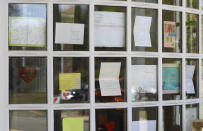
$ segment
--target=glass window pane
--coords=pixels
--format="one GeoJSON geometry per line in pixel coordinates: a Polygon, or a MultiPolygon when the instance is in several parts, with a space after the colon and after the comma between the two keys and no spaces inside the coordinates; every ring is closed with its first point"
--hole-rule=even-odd
{"type": "Polygon", "coordinates": [[[111,130],[116,131],[127,131],[127,113],[126,109],[96,109],[96,131],[113,131],[111,130]]]}
{"type": "Polygon", "coordinates": [[[189,8],[199,9],[199,0],[186,0],[186,6],[189,8]]]}
{"type": "Polygon", "coordinates": [[[88,102],[89,100],[89,58],[81,57],[55,57],[54,60],[54,103],[81,103],[88,102]]]}
{"type": "Polygon", "coordinates": [[[182,6],[182,0],[162,0],[163,5],[164,4],[171,5],[182,6]]]}
{"type": "Polygon", "coordinates": [[[200,119],[203,119],[203,103],[201,103],[201,115],[200,113],[201,117],[200,119]]]}
{"type": "Polygon", "coordinates": [[[47,42],[47,9],[46,4],[15,4],[11,3],[13,4],[9,4],[9,50],[46,50],[47,42]]]}
{"type": "Polygon", "coordinates": [[[157,131],[158,131],[158,108],[156,107],[140,107],[138,108],[133,108],[132,111],[132,131],[135,131],[136,129],[140,130],[138,129],[145,129],[147,125],[148,124],[151,123],[156,125],[150,128],[151,130],[155,131],[154,129],[152,129],[153,127],[157,129],[156,130],[157,131]],[[146,122],[147,124],[146,124],[142,122],[146,122]]]}
{"type": "Polygon", "coordinates": [[[198,23],[199,23],[198,20],[198,15],[194,14],[186,13],[186,41],[187,53],[198,53],[199,51],[198,52],[199,47],[198,44],[199,46],[198,42],[199,43],[198,39],[199,35],[198,35],[199,33],[198,26],[199,28],[198,23]]]}
{"type": "Polygon", "coordinates": [[[126,49],[126,24],[126,17],[127,17],[126,13],[126,9],[125,7],[105,6],[95,6],[94,18],[95,20],[94,32],[95,40],[94,38],[95,51],[125,51],[126,49]]]}
{"type": "Polygon", "coordinates": [[[153,3],[158,3],[158,0],[134,0],[132,1],[140,2],[153,3]]]}
{"type": "Polygon", "coordinates": [[[203,59],[202,62],[202,66],[201,64],[202,68],[201,73],[202,79],[201,80],[202,84],[200,88],[201,88],[201,96],[203,99],[203,59]]]}
{"type": "Polygon", "coordinates": [[[182,106],[166,106],[164,107],[163,108],[163,131],[182,131],[182,106]]]}
{"type": "MultiPolygon", "coordinates": [[[[199,39],[202,39],[202,43],[201,43],[203,47],[203,15],[201,21],[201,27],[202,25],[201,29],[202,33],[200,37],[202,37],[199,39]]],[[[201,52],[203,55],[203,49],[202,47],[202,52],[201,52]]],[[[203,5],[203,0],[202,3],[203,5]]],[[[202,8],[203,8],[203,7],[202,6],[202,8]]]]}
{"type": "Polygon", "coordinates": [[[185,115],[186,121],[186,131],[192,131],[192,123],[194,120],[198,120],[199,118],[199,105],[197,104],[189,104],[191,105],[186,105],[186,117],[185,115]]]}
{"type": "Polygon", "coordinates": [[[122,58],[103,57],[97,57],[99,58],[95,58],[95,101],[98,102],[122,102],[126,101],[127,96],[126,81],[126,58],[120,57],[122,58]]]}
{"type": "Polygon", "coordinates": [[[203,11],[203,0],[201,0],[201,8],[203,11]]]}
{"type": "Polygon", "coordinates": [[[153,9],[136,8],[132,8],[132,28],[131,26],[132,32],[132,51],[147,51],[156,52],[158,49],[158,14],[157,10],[153,9]],[[136,36],[134,36],[134,32],[135,20],[138,19],[137,16],[144,16],[144,18],[152,18],[152,20],[150,30],[151,47],[147,46],[149,47],[139,46],[141,45],[137,43],[136,44],[134,38],[135,40],[136,36]]]}
{"type": "Polygon", "coordinates": [[[78,131],[76,130],[90,131],[90,119],[89,110],[61,110],[57,110],[55,111],[54,112],[54,131],[78,131]]]}
{"type": "Polygon", "coordinates": [[[162,25],[163,28],[162,33],[163,31],[162,36],[162,48],[163,52],[175,52],[179,53],[182,52],[182,14],[181,12],[177,12],[173,11],[163,10],[163,14],[162,15],[163,18],[162,25]]]}
{"type": "Polygon", "coordinates": [[[87,5],[72,5],[62,4],[64,5],[58,4],[54,4],[53,20],[54,24],[54,32],[53,36],[54,40],[54,46],[53,44],[54,51],[88,51],[89,49],[89,6],[87,5]]]}
{"type": "Polygon", "coordinates": [[[10,131],[48,131],[48,126],[47,111],[37,110],[15,110],[11,111],[10,110],[9,117],[9,127],[10,131]]]}
{"type": "Polygon", "coordinates": [[[9,103],[12,104],[34,104],[47,103],[47,58],[43,57],[10,57],[9,60],[9,103]]]}
{"type": "Polygon", "coordinates": [[[186,94],[188,99],[193,98],[198,98],[199,96],[199,87],[198,89],[199,85],[199,70],[198,66],[199,68],[198,60],[192,59],[186,59],[186,81],[185,79],[186,83],[185,82],[186,86],[186,94]]]}
{"type": "Polygon", "coordinates": [[[132,101],[156,101],[158,98],[158,85],[158,69],[157,67],[158,63],[156,58],[132,58],[131,73],[131,91],[132,101]]]}
{"type": "Polygon", "coordinates": [[[177,100],[181,99],[182,95],[181,88],[182,90],[182,74],[181,76],[182,68],[182,63],[180,59],[175,59],[165,58],[164,60],[163,58],[162,79],[163,95],[163,100],[177,100]]]}

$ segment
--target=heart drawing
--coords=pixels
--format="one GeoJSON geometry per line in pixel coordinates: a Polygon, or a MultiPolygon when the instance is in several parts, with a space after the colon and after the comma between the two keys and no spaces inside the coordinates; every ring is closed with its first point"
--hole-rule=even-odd
{"type": "Polygon", "coordinates": [[[24,82],[29,83],[33,80],[34,80],[37,74],[37,70],[36,67],[20,67],[19,70],[19,75],[22,80],[24,80],[24,82]]]}

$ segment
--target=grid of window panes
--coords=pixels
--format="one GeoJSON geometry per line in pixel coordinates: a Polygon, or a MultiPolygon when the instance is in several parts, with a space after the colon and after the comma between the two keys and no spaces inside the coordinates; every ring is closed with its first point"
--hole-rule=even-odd
{"type": "Polygon", "coordinates": [[[203,75],[203,47],[203,22],[202,15],[203,1],[195,0],[99,0],[27,0],[18,2],[9,0],[8,5],[8,52],[9,82],[8,89],[9,131],[16,131],[129,131],[192,131],[192,121],[203,117],[202,107],[203,99],[203,75]]]}

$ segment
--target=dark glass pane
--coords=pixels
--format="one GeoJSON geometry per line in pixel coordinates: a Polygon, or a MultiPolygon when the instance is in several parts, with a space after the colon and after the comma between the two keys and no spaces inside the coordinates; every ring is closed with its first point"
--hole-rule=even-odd
{"type": "Polygon", "coordinates": [[[132,32],[132,45],[131,43],[132,47],[132,51],[144,51],[157,52],[158,48],[158,14],[157,10],[153,9],[137,8],[132,8],[132,28],[131,26],[132,32]],[[135,20],[140,16],[141,16],[145,18],[152,18],[150,29],[150,35],[151,43],[151,47],[141,46],[139,45],[138,47],[135,43],[134,38],[135,37],[137,36],[134,36],[134,32],[135,20]]]}
{"type": "Polygon", "coordinates": [[[47,111],[37,110],[15,110],[11,111],[10,110],[9,117],[9,130],[12,131],[48,131],[48,124],[47,111]]]}
{"type": "Polygon", "coordinates": [[[125,51],[126,49],[126,16],[127,18],[126,12],[126,8],[124,7],[106,6],[95,6],[95,10],[94,14],[95,18],[95,28],[94,32],[95,40],[94,38],[95,51],[125,51]]]}
{"type": "Polygon", "coordinates": [[[54,111],[54,131],[85,131],[90,131],[90,118],[89,111],[87,110],[58,110],[54,111]]]}
{"type": "Polygon", "coordinates": [[[182,52],[182,13],[178,12],[163,10],[163,14],[162,15],[163,18],[162,25],[163,23],[162,28],[163,26],[162,31],[162,48],[163,52],[175,52],[179,53],[182,52]]]}
{"type": "Polygon", "coordinates": [[[198,20],[199,19],[198,16],[199,15],[187,13],[186,16],[186,41],[187,53],[198,53],[199,51],[199,31],[198,26],[199,28],[198,23],[199,23],[198,20]]]}
{"type": "Polygon", "coordinates": [[[47,58],[43,57],[10,57],[9,62],[9,103],[12,104],[34,104],[47,103],[47,58]]]}
{"type": "Polygon", "coordinates": [[[46,50],[47,42],[47,8],[46,4],[12,4],[14,3],[10,4],[9,5],[9,50],[46,50]]]}
{"type": "Polygon", "coordinates": [[[182,131],[182,106],[166,106],[164,107],[163,108],[163,131],[182,131]]]}
{"type": "Polygon", "coordinates": [[[182,6],[182,0],[162,0],[162,2],[163,4],[172,5],[182,6]]]}
{"type": "Polygon", "coordinates": [[[189,8],[199,9],[199,0],[186,0],[186,6],[189,8]]]}
{"type": "Polygon", "coordinates": [[[158,74],[157,59],[151,58],[132,58],[131,73],[131,81],[132,83],[131,88],[131,92],[132,100],[133,102],[138,101],[156,101],[158,98],[158,74]]]}
{"type": "Polygon", "coordinates": [[[152,130],[154,131],[154,130],[158,131],[158,108],[156,107],[140,107],[138,108],[133,108],[132,113],[132,129],[133,131],[137,129],[137,130],[141,131],[140,130],[148,128],[148,130],[152,130]],[[148,126],[152,125],[151,126],[151,127],[148,126]]]}
{"type": "Polygon", "coordinates": [[[164,60],[163,58],[162,77],[163,97],[163,100],[177,100],[181,99],[182,95],[181,88],[182,90],[182,76],[181,74],[182,70],[181,65],[182,67],[182,63],[180,59],[174,59],[166,58],[164,60]]]}
{"type": "Polygon", "coordinates": [[[53,16],[53,25],[54,23],[53,31],[54,29],[53,40],[54,44],[53,45],[54,51],[88,51],[89,49],[89,6],[87,5],[69,5],[63,4],[65,5],[54,4],[53,16]],[[56,37],[56,29],[58,29],[59,36],[61,35],[61,39],[57,40],[56,37]],[[65,32],[67,35],[67,36],[63,33],[65,32]],[[63,37],[63,41],[62,39],[63,37]]]}
{"type": "Polygon", "coordinates": [[[81,57],[80,58],[76,57],[55,57],[54,60],[54,103],[84,103],[89,101],[89,58],[81,57]]]}
{"type": "Polygon", "coordinates": [[[127,131],[127,113],[126,109],[97,109],[96,112],[96,131],[127,131]]]}
{"type": "Polygon", "coordinates": [[[127,96],[126,81],[126,58],[121,57],[123,58],[102,57],[97,57],[99,58],[95,58],[95,101],[98,102],[122,102],[126,101],[127,96]],[[102,73],[106,75],[104,77],[101,75],[102,73]],[[116,76],[115,77],[111,75],[115,75],[116,73],[116,76]],[[120,68],[118,67],[119,65],[120,67],[120,68]]]}
{"type": "Polygon", "coordinates": [[[140,2],[153,3],[158,3],[158,0],[134,0],[132,1],[140,2]]]}

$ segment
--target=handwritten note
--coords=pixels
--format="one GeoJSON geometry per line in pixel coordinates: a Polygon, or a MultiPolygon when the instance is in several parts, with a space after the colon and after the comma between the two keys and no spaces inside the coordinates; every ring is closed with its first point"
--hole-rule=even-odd
{"type": "Polygon", "coordinates": [[[168,21],[164,21],[164,47],[173,48],[175,48],[176,40],[176,23],[174,22],[168,21]]]}
{"type": "Polygon", "coordinates": [[[84,131],[84,119],[82,118],[63,118],[63,131],[84,131]]]}
{"type": "Polygon", "coordinates": [[[102,62],[101,64],[99,78],[99,82],[101,91],[101,95],[104,96],[120,96],[121,94],[119,79],[120,70],[121,66],[121,62],[102,62]]]}
{"type": "Polygon", "coordinates": [[[100,11],[96,11],[95,14],[95,47],[124,47],[125,43],[125,13],[119,12],[114,12],[100,11]]]}
{"type": "Polygon", "coordinates": [[[153,46],[151,44],[150,29],[152,20],[152,17],[140,16],[136,16],[135,18],[134,31],[133,29],[134,33],[134,40],[135,46],[145,47],[149,47],[153,46]]]}
{"type": "Polygon", "coordinates": [[[58,23],[57,21],[56,25],[55,42],[55,43],[60,44],[74,44],[83,45],[84,43],[84,24],[67,23],[58,23]]]}
{"type": "Polygon", "coordinates": [[[81,74],[79,73],[60,73],[59,76],[59,89],[64,92],[65,91],[71,90],[74,89],[80,89],[81,87],[81,74]]]}
{"type": "Polygon", "coordinates": [[[195,66],[191,65],[187,65],[186,68],[186,90],[187,94],[195,94],[194,84],[193,81],[193,77],[195,70],[195,66]]]}
{"type": "Polygon", "coordinates": [[[9,17],[9,46],[23,46],[38,47],[42,47],[46,46],[46,20],[45,18],[35,17],[9,17]]]}

